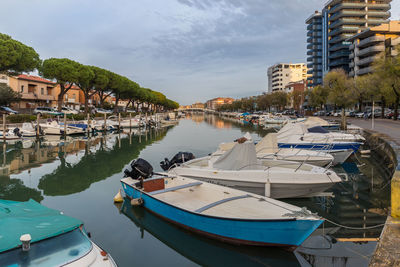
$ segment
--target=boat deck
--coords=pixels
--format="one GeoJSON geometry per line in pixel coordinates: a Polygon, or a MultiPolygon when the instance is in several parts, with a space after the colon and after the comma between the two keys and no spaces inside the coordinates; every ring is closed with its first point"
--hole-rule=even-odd
{"type": "MultiPolygon", "coordinates": [[[[299,208],[291,205],[268,198],[225,187],[219,186],[204,182],[199,182],[195,180],[181,177],[174,178],[158,178],[164,180],[165,188],[159,189],[152,192],[146,192],[151,196],[166,203],[188,211],[218,217],[257,220],[280,220],[295,219],[294,215],[290,216],[284,215],[296,211],[300,211],[299,208]]],[[[137,181],[130,178],[124,178],[122,181],[127,184],[133,186],[137,181]]]]}

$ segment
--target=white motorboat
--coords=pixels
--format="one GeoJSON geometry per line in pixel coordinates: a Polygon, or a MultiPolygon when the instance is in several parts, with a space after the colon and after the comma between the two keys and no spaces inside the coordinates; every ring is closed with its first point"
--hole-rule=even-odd
{"type": "Polygon", "coordinates": [[[58,122],[53,120],[54,121],[47,121],[49,122],[39,124],[40,126],[43,130],[46,135],[62,135],[66,134],[67,135],[82,134],[86,133],[84,129],[79,127],[69,126],[64,127],[64,125],[60,125],[58,122]],[[63,132],[66,130],[66,133],[63,132]]]}
{"type": "Polygon", "coordinates": [[[287,123],[278,133],[278,141],[279,143],[283,142],[289,138],[298,137],[299,141],[308,142],[318,143],[341,142],[364,142],[365,138],[358,134],[351,134],[340,132],[330,132],[319,125],[315,126],[309,127],[304,123],[299,122],[297,123],[287,123]]]}
{"type": "Polygon", "coordinates": [[[18,141],[22,140],[22,136],[21,133],[20,133],[14,129],[9,129],[5,131],[0,131],[0,142],[4,141],[5,140],[6,142],[13,141],[18,141]]]}
{"type": "MultiPolygon", "coordinates": [[[[326,152],[301,149],[289,148],[279,148],[278,146],[276,133],[270,133],[264,137],[261,141],[256,144],[256,151],[258,159],[273,159],[300,162],[323,167],[329,164],[333,164],[342,163],[342,162],[336,162],[334,156],[326,152]]],[[[231,143],[224,143],[220,145],[217,151],[212,154],[214,156],[220,156],[228,150],[232,148],[236,144],[233,142],[231,143]]],[[[251,138],[248,133],[246,135],[248,140],[251,138]]]]}
{"type": "Polygon", "coordinates": [[[233,148],[227,151],[221,157],[211,156],[191,160],[169,170],[169,173],[204,181],[232,187],[258,194],[274,198],[282,198],[305,197],[309,195],[322,192],[329,188],[336,183],[341,182],[341,178],[333,171],[319,167],[304,163],[272,159],[257,159],[256,148],[253,141],[249,140],[241,144],[237,143],[233,148]]]}
{"type": "MultiPolygon", "coordinates": [[[[22,137],[36,137],[37,133],[36,129],[32,123],[23,123],[21,127],[16,127],[12,129],[12,130],[17,132],[21,134],[22,137]]],[[[39,135],[43,135],[43,130],[42,132],[40,128],[39,130],[39,135]]]]}

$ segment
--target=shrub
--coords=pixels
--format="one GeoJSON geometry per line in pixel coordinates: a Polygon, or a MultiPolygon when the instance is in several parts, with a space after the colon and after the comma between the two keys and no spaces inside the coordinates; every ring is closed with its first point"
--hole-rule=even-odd
{"type": "Polygon", "coordinates": [[[11,115],[7,116],[6,120],[11,123],[16,123],[31,122],[36,120],[36,116],[35,115],[19,114],[13,114],[15,115],[11,115]]]}

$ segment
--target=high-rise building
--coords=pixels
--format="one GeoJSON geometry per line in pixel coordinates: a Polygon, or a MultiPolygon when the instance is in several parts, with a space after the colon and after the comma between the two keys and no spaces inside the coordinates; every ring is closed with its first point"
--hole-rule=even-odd
{"type": "Polygon", "coordinates": [[[295,82],[303,80],[307,80],[308,75],[307,74],[307,68],[305,63],[299,63],[295,64],[287,63],[278,63],[268,68],[268,93],[279,91],[285,91],[285,86],[291,82],[295,82]]]}
{"type": "Polygon", "coordinates": [[[313,85],[317,85],[322,83],[322,26],[322,16],[321,12],[315,11],[315,13],[309,17],[306,21],[307,27],[307,65],[309,75],[308,79],[313,85]]]}
{"type": "Polygon", "coordinates": [[[360,0],[356,1],[352,0],[331,0],[325,4],[325,7],[328,11],[328,18],[329,24],[328,28],[329,64],[329,69],[342,68],[348,72],[349,70],[349,56],[350,54],[349,47],[351,43],[346,40],[351,37],[361,30],[381,24],[386,22],[390,16],[390,4],[391,0],[360,0]]]}
{"type": "MultiPolygon", "coordinates": [[[[322,51],[321,55],[322,67],[322,77],[329,71],[337,68],[341,68],[348,72],[350,71],[349,62],[350,64],[350,52],[349,48],[351,44],[349,38],[362,31],[370,27],[374,27],[387,22],[390,15],[390,2],[393,0],[329,0],[325,5],[321,13],[321,27],[322,34],[321,41],[322,51]]],[[[309,28],[312,19],[318,13],[314,13],[306,22],[309,28]]],[[[307,31],[308,36],[311,33],[307,31]]]]}
{"type": "Polygon", "coordinates": [[[349,76],[353,77],[371,73],[373,69],[372,64],[379,56],[380,54],[384,52],[388,55],[392,56],[396,55],[396,51],[394,47],[400,44],[400,21],[390,21],[389,23],[385,23],[374,27],[369,28],[359,33],[348,39],[348,41],[353,43],[350,46],[350,69],[349,76]]]}

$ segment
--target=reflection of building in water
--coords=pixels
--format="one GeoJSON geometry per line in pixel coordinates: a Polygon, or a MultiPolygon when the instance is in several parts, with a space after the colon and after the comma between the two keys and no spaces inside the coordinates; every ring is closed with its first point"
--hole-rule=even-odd
{"type": "Polygon", "coordinates": [[[206,104],[206,108],[214,110],[221,106],[225,104],[232,104],[234,100],[233,98],[225,98],[219,97],[207,101],[206,104]]]}
{"type": "Polygon", "coordinates": [[[193,121],[197,123],[201,123],[204,122],[205,119],[203,114],[191,114],[190,117],[192,120],[193,121]]]}

